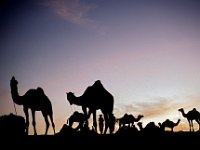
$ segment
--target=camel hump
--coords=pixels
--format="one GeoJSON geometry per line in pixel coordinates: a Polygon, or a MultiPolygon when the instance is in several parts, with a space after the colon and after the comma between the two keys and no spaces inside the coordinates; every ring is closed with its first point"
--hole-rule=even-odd
{"type": "Polygon", "coordinates": [[[44,91],[41,87],[37,87],[37,91],[43,95],[44,95],[44,91]]]}
{"type": "Polygon", "coordinates": [[[96,80],[94,84],[98,85],[102,85],[100,80],[96,80]]]}
{"type": "Polygon", "coordinates": [[[100,80],[96,80],[92,86],[93,87],[98,89],[101,88],[99,89],[103,88],[103,86],[100,80]]]}
{"type": "Polygon", "coordinates": [[[93,85],[87,87],[87,88],[84,93],[84,94],[88,95],[86,94],[90,95],[91,93],[95,94],[93,93],[100,93],[105,92],[105,89],[102,84],[100,80],[96,80],[93,85]]]}

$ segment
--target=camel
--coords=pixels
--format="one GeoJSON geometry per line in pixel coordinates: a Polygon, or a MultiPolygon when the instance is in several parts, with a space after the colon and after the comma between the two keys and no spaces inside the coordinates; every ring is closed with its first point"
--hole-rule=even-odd
{"type": "Polygon", "coordinates": [[[183,108],[181,108],[177,110],[180,111],[182,113],[183,117],[187,118],[189,124],[190,132],[193,131],[194,131],[193,120],[194,120],[198,123],[199,127],[199,132],[200,130],[200,112],[197,111],[196,108],[194,108],[186,113],[185,113],[183,108]]]}
{"type": "Polygon", "coordinates": [[[141,132],[149,134],[156,134],[160,133],[160,129],[159,126],[156,125],[155,122],[152,121],[148,123],[147,124],[145,127],[143,127],[142,122],[138,122],[137,125],[138,125],[141,132]]]}
{"type": "Polygon", "coordinates": [[[127,123],[129,127],[133,127],[134,126],[134,122],[138,122],[138,121],[145,116],[141,115],[138,115],[136,119],[132,114],[126,114],[128,113],[124,114],[124,116],[122,117],[117,119],[116,121],[119,122],[119,128],[127,126],[126,125],[127,123]]]}
{"type": "Polygon", "coordinates": [[[67,100],[69,101],[70,105],[74,104],[80,106],[82,106],[82,109],[85,114],[88,115],[88,119],[90,116],[92,112],[93,116],[93,126],[96,132],[97,130],[96,111],[100,109],[104,116],[105,124],[105,128],[104,133],[106,133],[108,128],[110,129],[109,123],[109,119],[113,116],[112,115],[114,104],[114,99],[112,95],[104,88],[100,80],[98,80],[91,86],[89,86],[81,96],[77,97],[71,92],[66,92],[67,96],[67,100]],[[87,112],[87,108],[88,110],[90,112],[87,112]]]}
{"type": "Polygon", "coordinates": [[[180,122],[180,119],[177,120],[177,122],[174,122],[168,119],[167,118],[164,122],[160,123],[161,122],[158,123],[160,127],[164,132],[166,127],[167,127],[171,129],[171,131],[172,133],[174,128],[176,125],[177,127],[180,122]]]}
{"type": "Polygon", "coordinates": [[[67,119],[67,123],[72,129],[72,126],[74,122],[78,122],[79,124],[76,128],[76,130],[80,129],[84,127],[84,124],[88,124],[85,122],[89,121],[86,119],[88,119],[86,115],[83,113],[81,113],[77,111],[76,111],[67,119]]]}
{"type": "Polygon", "coordinates": [[[26,134],[28,134],[29,122],[29,114],[28,110],[30,109],[32,113],[32,123],[34,131],[34,135],[37,135],[36,129],[35,112],[36,111],[41,111],[43,116],[45,120],[46,126],[45,135],[47,134],[49,127],[49,123],[48,118],[49,116],[53,129],[55,135],[55,125],[53,121],[53,114],[52,105],[49,99],[45,94],[42,88],[40,87],[39,87],[36,89],[30,89],[22,96],[21,97],[18,93],[18,86],[17,88],[18,82],[13,75],[10,81],[11,93],[12,98],[13,102],[19,105],[23,105],[23,110],[25,114],[25,118],[26,124],[25,130],[26,134]]]}

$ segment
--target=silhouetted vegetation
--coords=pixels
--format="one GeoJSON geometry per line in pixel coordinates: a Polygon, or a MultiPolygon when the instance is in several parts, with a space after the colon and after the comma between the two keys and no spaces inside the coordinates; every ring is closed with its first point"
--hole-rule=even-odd
{"type": "Polygon", "coordinates": [[[6,115],[4,115],[0,117],[0,135],[3,137],[9,137],[24,136],[25,132],[25,120],[22,116],[18,116],[11,113],[12,114],[6,115]]]}

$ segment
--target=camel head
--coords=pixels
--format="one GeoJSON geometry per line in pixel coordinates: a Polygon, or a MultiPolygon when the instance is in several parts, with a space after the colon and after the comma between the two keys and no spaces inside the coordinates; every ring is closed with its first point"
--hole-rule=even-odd
{"type": "Polygon", "coordinates": [[[140,114],[139,113],[138,118],[143,118],[145,116],[140,114]]]}
{"type": "Polygon", "coordinates": [[[66,92],[67,96],[67,99],[69,102],[71,106],[73,104],[73,100],[75,97],[74,93],[72,92],[66,92]]]}
{"type": "Polygon", "coordinates": [[[179,124],[181,120],[182,119],[178,119],[177,122],[177,124],[179,124]]]}
{"type": "Polygon", "coordinates": [[[179,108],[181,109],[178,109],[178,111],[183,112],[184,111],[183,108],[179,108]]]}
{"type": "Polygon", "coordinates": [[[15,78],[14,76],[13,76],[10,81],[11,84],[13,85],[17,85],[18,83],[18,82],[15,78]]]}
{"type": "Polygon", "coordinates": [[[143,115],[139,114],[137,118],[136,117],[136,121],[137,119],[138,121],[144,117],[143,115]]]}

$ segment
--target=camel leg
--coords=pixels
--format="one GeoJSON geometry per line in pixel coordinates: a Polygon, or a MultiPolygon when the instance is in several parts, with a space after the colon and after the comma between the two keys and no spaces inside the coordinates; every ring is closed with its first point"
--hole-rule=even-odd
{"type": "Polygon", "coordinates": [[[199,132],[200,130],[200,120],[197,120],[199,127],[199,132]]]}
{"type": "Polygon", "coordinates": [[[190,131],[191,132],[195,131],[194,130],[193,125],[193,121],[189,121],[190,131]]]}
{"type": "Polygon", "coordinates": [[[34,130],[34,135],[37,135],[36,128],[35,114],[35,111],[33,110],[31,110],[32,114],[32,123],[34,130]]]}
{"type": "Polygon", "coordinates": [[[24,107],[23,109],[25,114],[26,123],[25,130],[25,131],[28,136],[29,123],[29,119],[28,108],[24,107]]]}
{"type": "Polygon", "coordinates": [[[105,126],[104,134],[106,134],[107,130],[109,126],[109,119],[107,114],[106,113],[102,113],[104,114],[105,126]]]}
{"type": "Polygon", "coordinates": [[[200,130],[200,120],[196,119],[197,124],[198,122],[199,128],[199,132],[200,130]]]}
{"type": "Polygon", "coordinates": [[[55,125],[53,120],[53,116],[51,114],[50,117],[50,119],[53,129],[55,135],[55,125]]]}
{"type": "Polygon", "coordinates": [[[78,125],[75,129],[76,130],[80,130],[78,129],[82,130],[83,128],[84,121],[80,121],[78,125]]]}
{"type": "Polygon", "coordinates": [[[46,125],[45,135],[47,135],[48,129],[49,129],[49,125],[48,116],[46,114],[42,113],[44,117],[46,125]]]}
{"type": "Polygon", "coordinates": [[[190,131],[191,133],[191,122],[189,121],[188,120],[189,124],[190,131]]]}
{"type": "Polygon", "coordinates": [[[193,120],[192,122],[191,120],[191,127],[193,133],[194,131],[193,120]]]}
{"type": "Polygon", "coordinates": [[[69,125],[72,129],[72,126],[74,122],[70,120],[72,119],[69,119],[69,120],[69,125]]]}
{"type": "Polygon", "coordinates": [[[97,132],[97,126],[96,115],[96,111],[93,111],[93,125],[96,132],[97,132]]]}
{"type": "Polygon", "coordinates": [[[82,109],[84,114],[88,115],[87,112],[87,108],[83,106],[82,109]]]}

